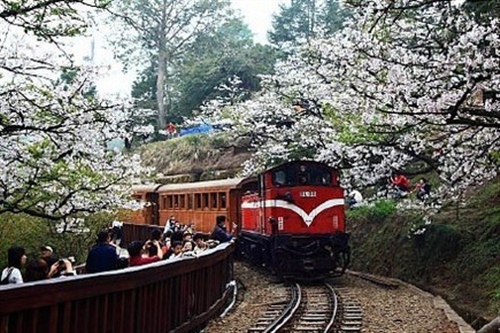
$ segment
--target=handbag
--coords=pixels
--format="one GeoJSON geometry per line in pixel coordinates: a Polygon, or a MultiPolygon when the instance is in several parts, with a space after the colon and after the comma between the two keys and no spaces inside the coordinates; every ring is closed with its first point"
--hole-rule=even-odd
{"type": "Polygon", "coordinates": [[[6,285],[10,283],[9,280],[11,273],[13,270],[12,266],[11,268],[9,268],[8,272],[6,277],[0,281],[0,285],[6,285]]]}

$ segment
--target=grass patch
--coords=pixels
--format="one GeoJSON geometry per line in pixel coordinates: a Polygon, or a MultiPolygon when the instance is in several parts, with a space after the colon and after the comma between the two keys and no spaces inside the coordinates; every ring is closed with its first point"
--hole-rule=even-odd
{"type": "Polygon", "coordinates": [[[456,304],[462,304],[468,313],[474,313],[476,317],[494,318],[500,309],[500,210],[500,178],[481,189],[470,191],[471,199],[467,205],[460,207],[457,214],[456,205],[451,205],[432,219],[432,224],[425,225],[422,212],[398,212],[391,201],[383,200],[368,206],[363,206],[347,212],[347,227],[351,235],[352,257],[353,269],[400,278],[429,290],[439,291],[446,299],[452,300],[456,304]]]}

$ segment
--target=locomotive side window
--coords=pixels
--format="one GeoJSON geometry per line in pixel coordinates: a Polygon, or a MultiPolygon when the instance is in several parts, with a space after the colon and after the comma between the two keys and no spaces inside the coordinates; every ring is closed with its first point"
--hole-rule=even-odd
{"type": "Polygon", "coordinates": [[[287,183],[287,179],[285,171],[281,170],[274,172],[273,177],[273,184],[277,186],[285,186],[287,183]]]}

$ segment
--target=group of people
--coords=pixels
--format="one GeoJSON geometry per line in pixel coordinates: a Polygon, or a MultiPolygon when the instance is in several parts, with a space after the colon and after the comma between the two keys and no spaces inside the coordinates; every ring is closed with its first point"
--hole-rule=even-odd
{"type": "MultiPolygon", "coordinates": [[[[120,255],[121,249],[117,240],[121,240],[121,225],[113,224],[112,228],[98,232],[96,244],[89,250],[85,266],[86,273],[95,273],[109,271],[122,268],[142,265],[162,260],[166,260],[189,256],[196,256],[207,250],[232,239],[233,234],[226,230],[226,216],[217,216],[215,226],[210,236],[200,233],[194,233],[193,225],[180,225],[173,216],[167,222],[164,233],[159,229],[154,229],[146,242],[136,240],[129,243],[127,247],[128,257],[120,255]]],[[[15,246],[8,249],[8,266],[1,272],[0,284],[16,284],[72,275],[77,275],[69,258],[65,259],[56,257],[51,246],[40,246],[40,257],[28,261],[25,248],[15,246]],[[25,265],[26,266],[25,275],[21,274],[25,265]]],[[[235,223],[232,230],[236,228],[235,223]]]]}
{"type": "MultiPolygon", "coordinates": [[[[406,198],[409,194],[414,193],[419,200],[424,201],[430,196],[431,186],[425,177],[421,177],[415,185],[413,189],[410,189],[410,182],[408,178],[404,175],[400,173],[394,173],[389,179],[388,184],[388,188],[393,194],[396,198],[406,198]]],[[[363,195],[357,190],[351,190],[347,196],[347,203],[350,209],[360,204],[363,200],[363,195]]]]}
{"type": "Polygon", "coordinates": [[[406,197],[412,193],[416,193],[417,198],[422,201],[426,200],[430,194],[431,186],[425,177],[421,177],[411,191],[410,189],[410,182],[408,178],[404,175],[400,173],[395,173],[390,177],[389,184],[390,188],[396,191],[397,197],[402,198],[406,197]]]}
{"type": "Polygon", "coordinates": [[[111,242],[111,236],[109,231],[104,231],[98,235],[98,244],[92,248],[89,252],[86,263],[86,273],[94,273],[128,267],[144,265],[162,260],[167,260],[189,256],[197,256],[208,249],[216,246],[221,243],[230,241],[233,236],[225,227],[226,221],[226,216],[217,216],[216,221],[216,225],[210,236],[199,233],[195,233],[193,225],[181,225],[172,215],[167,221],[163,232],[159,229],[153,229],[148,240],[144,242],[139,240],[132,241],[128,244],[127,249],[128,257],[120,257],[117,252],[117,246],[111,242]]]}
{"type": "Polygon", "coordinates": [[[55,256],[52,247],[48,246],[44,246],[40,247],[40,254],[38,258],[28,260],[24,247],[14,246],[8,249],[8,266],[1,272],[0,283],[1,285],[12,284],[18,284],[26,282],[38,281],[66,276],[72,276],[76,274],[73,268],[70,258],[60,259],[55,256]],[[25,265],[26,267],[24,276],[22,270],[25,265]]]}

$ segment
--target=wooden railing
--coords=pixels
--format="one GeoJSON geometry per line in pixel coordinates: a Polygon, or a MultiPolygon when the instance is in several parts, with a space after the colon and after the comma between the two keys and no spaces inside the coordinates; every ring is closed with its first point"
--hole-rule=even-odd
{"type": "Polygon", "coordinates": [[[115,271],[59,278],[18,285],[7,285],[0,288],[0,333],[73,332],[106,333],[188,332],[200,327],[223,308],[232,292],[229,282],[233,279],[232,272],[234,245],[227,243],[207,251],[196,258],[183,258],[170,261],[162,261],[144,266],[127,268],[115,271]]]}

